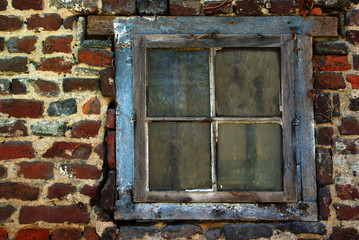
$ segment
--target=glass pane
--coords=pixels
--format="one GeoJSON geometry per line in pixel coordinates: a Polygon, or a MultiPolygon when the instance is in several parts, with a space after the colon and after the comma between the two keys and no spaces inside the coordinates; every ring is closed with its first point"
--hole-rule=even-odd
{"type": "Polygon", "coordinates": [[[281,126],[278,124],[266,124],[218,124],[218,155],[217,159],[218,173],[218,189],[225,191],[237,190],[238,191],[282,191],[282,153],[281,126]]]}
{"type": "Polygon", "coordinates": [[[280,84],[280,54],[279,50],[260,49],[223,49],[216,52],[216,74],[215,72],[217,115],[220,116],[280,116],[279,104],[280,84]]]}
{"type": "Polygon", "coordinates": [[[149,124],[149,168],[150,172],[149,179],[150,190],[172,190],[176,191],[188,189],[211,189],[211,168],[210,145],[210,123],[188,122],[153,122],[149,124]]]}
{"type": "Polygon", "coordinates": [[[148,116],[165,116],[169,117],[184,116],[209,116],[210,103],[209,84],[209,50],[176,50],[152,49],[147,51],[147,57],[148,63],[147,67],[148,75],[148,83],[147,112],[148,116]]]}

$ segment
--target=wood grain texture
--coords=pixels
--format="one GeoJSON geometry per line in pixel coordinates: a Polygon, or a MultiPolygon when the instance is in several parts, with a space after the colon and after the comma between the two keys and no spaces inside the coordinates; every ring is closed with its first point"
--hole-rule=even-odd
{"type": "Polygon", "coordinates": [[[217,32],[221,34],[263,34],[267,33],[278,34],[292,34],[294,28],[300,28],[304,34],[309,34],[314,37],[334,36],[338,36],[338,19],[335,17],[308,17],[304,18],[300,16],[260,17],[167,17],[163,17],[159,16],[155,19],[154,17],[127,17],[105,16],[99,16],[91,15],[87,17],[87,35],[114,35],[114,23],[129,24],[142,22],[145,23],[141,32],[149,34],[155,34],[161,27],[166,26],[166,33],[179,34],[183,33],[187,34],[189,29],[194,34],[203,32],[206,34],[213,32],[217,32]],[[226,25],[225,29],[218,30],[221,25],[226,25]]]}

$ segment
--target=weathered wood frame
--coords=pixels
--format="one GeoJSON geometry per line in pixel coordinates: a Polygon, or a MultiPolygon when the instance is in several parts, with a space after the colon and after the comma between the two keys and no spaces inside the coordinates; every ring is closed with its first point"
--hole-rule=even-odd
{"type": "MultiPolygon", "coordinates": [[[[317,221],[316,186],[315,161],[314,155],[315,151],[313,109],[312,99],[307,94],[312,88],[312,36],[337,36],[337,18],[304,18],[297,16],[288,16],[284,17],[147,17],[128,17],[112,19],[106,18],[107,23],[113,22],[116,33],[116,64],[117,116],[117,180],[119,195],[119,199],[116,203],[115,219],[122,220],[267,220],[272,221],[287,220],[317,221]],[[133,37],[137,35],[178,34],[208,35],[212,33],[223,34],[245,34],[274,35],[291,34],[296,41],[294,66],[295,72],[295,87],[287,89],[295,98],[295,106],[296,120],[294,121],[296,137],[295,141],[297,170],[297,194],[298,198],[296,203],[194,203],[134,203],[133,198],[134,176],[134,127],[136,116],[134,116],[133,101],[133,37]]],[[[88,33],[93,33],[93,29],[89,17],[89,24],[88,33]]],[[[109,27],[105,28],[99,25],[108,32],[109,27]]]]}
{"type": "MultiPolygon", "coordinates": [[[[296,202],[296,171],[294,153],[294,130],[292,130],[292,121],[295,117],[294,95],[286,90],[294,88],[294,41],[291,34],[281,35],[215,35],[211,36],[166,34],[168,35],[134,35],[133,41],[134,97],[134,113],[136,117],[134,151],[134,192],[134,202],[154,203],[159,202],[174,202],[178,203],[185,202],[199,203],[210,202],[221,203],[244,202],[269,202],[273,203],[286,202],[296,202]],[[218,123],[230,122],[243,123],[274,123],[281,124],[283,136],[283,191],[217,191],[215,183],[211,191],[183,191],[179,192],[169,191],[149,191],[149,178],[148,139],[148,123],[157,121],[178,121],[211,122],[212,134],[217,133],[218,123]],[[281,99],[282,117],[241,117],[215,117],[214,69],[215,57],[215,49],[221,47],[244,48],[276,48],[280,50],[281,58],[281,99]],[[147,84],[146,77],[146,50],[157,48],[206,48],[211,52],[210,57],[211,100],[211,110],[210,118],[188,117],[146,117],[146,88],[147,84]]],[[[212,160],[212,181],[216,182],[216,170],[215,137],[211,136],[212,160]]]]}

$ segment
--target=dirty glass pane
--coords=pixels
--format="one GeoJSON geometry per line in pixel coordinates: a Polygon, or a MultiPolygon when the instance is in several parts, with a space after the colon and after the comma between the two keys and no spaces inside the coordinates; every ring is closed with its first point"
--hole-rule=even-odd
{"type": "Polygon", "coordinates": [[[149,185],[150,190],[171,190],[176,191],[188,189],[207,189],[211,188],[211,169],[210,146],[210,123],[190,122],[153,122],[149,124],[149,185]]]}
{"type": "Polygon", "coordinates": [[[186,116],[209,116],[209,105],[210,101],[209,86],[209,50],[203,50],[155,49],[148,49],[147,54],[148,92],[147,101],[147,115],[152,117],[159,116],[175,117],[186,116]]]}
{"type": "Polygon", "coordinates": [[[281,128],[280,124],[218,124],[218,154],[217,158],[218,174],[218,190],[229,191],[233,190],[242,191],[282,191],[282,151],[281,128]]]}
{"type": "Polygon", "coordinates": [[[216,52],[215,73],[217,116],[240,116],[244,117],[249,116],[280,116],[279,104],[280,82],[280,50],[264,49],[226,48],[216,52]]]}

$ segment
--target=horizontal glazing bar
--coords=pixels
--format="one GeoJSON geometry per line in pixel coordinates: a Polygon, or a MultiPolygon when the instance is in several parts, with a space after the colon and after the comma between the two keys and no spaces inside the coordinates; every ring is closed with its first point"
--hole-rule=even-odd
{"type": "Polygon", "coordinates": [[[146,119],[145,117],[145,122],[166,121],[195,121],[212,122],[212,121],[233,123],[237,122],[246,123],[253,123],[257,122],[264,123],[282,123],[282,118],[278,117],[213,117],[215,118],[207,117],[147,117],[146,119]]]}

